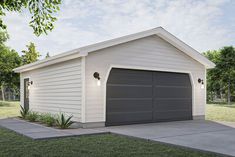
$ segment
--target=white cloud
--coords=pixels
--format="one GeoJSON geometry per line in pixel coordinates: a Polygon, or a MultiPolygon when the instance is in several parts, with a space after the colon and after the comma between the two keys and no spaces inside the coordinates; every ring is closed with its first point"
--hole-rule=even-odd
{"type": "Polygon", "coordinates": [[[25,49],[25,45],[30,41],[35,42],[38,48],[44,55],[49,51],[52,55],[88,44],[140,31],[158,26],[162,26],[167,30],[181,39],[199,51],[204,51],[210,49],[216,49],[226,45],[234,44],[232,37],[235,37],[229,32],[233,32],[232,27],[222,24],[221,20],[224,14],[223,5],[230,2],[227,0],[219,0],[215,1],[211,0],[204,1],[184,0],[171,1],[159,0],[143,0],[139,1],[135,0],[112,0],[102,1],[98,0],[84,1],[79,1],[65,0],[61,8],[56,25],[56,27],[48,36],[35,37],[33,34],[31,29],[28,25],[29,20],[26,15],[22,14],[9,13],[4,19],[6,21],[11,38],[8,44],[13,48],[19,51],[25,49]]]}

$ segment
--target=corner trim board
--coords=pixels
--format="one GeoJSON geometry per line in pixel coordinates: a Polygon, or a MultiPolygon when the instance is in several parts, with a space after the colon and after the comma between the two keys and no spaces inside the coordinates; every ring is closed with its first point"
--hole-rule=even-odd
{"type": "Polygon", "coordinates": [[[81,62],[81,69],[82,79],[81,77],[82,81],[82,95],[81,110],[81,122],[84,123],[86,122],[86,116],[85,118],[86,110],[86,104],[85,106],[86,102],[86,87],[85,72],[85,57],[86,56],[82,57],[81,62]]]}

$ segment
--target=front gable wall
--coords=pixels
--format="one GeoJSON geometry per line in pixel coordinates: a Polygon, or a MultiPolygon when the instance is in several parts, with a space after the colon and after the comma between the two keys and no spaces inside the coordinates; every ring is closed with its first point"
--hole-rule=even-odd
{"type": "Polygon", "coordinates": [[[85,65],[85,87],[85,122],[105,122],[105,105],[106,83],[109,73],[112,67],[126,68],[131,69],[153,70],[156,71],[166,71],[185,72],[189,73],[192,78],[193,94],[193,115],[204,115],[205,109],[205,89],[201,89],[199,83],[197,83],[198,78],[201,78],[205,80],[205,67],[201,64],[159,37],[155,35],[151,36],[107,48],[91,53],[86,57],[85,65]],[[96,86],[96,81],[93,76],[93,72],[99,72],[101,77],[101,86],[96,86]]]}

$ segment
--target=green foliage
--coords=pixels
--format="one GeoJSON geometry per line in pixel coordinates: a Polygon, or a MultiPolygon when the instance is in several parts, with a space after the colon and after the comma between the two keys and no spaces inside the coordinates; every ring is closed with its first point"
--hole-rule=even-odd
{"type": "Polygon", "coordinates": [[[4,101],[4,92],[6,87],[9,87],[13,89],[17,92],[19,92],[19,74],[14,73],[13,70],[15,68],[21,65],[21,59],[17,52],[15,50],[11,49],[5,45],[5,43],[9,38],[7,32],[3,31],[0,28],[0,84],[2,92],[3,99],[4,101]]]}
{"type": "Polygon", "coordinates": [[[228,46],[216,51],[208,51],[204,53],[205,56],[216,64],[216,67],[212,69],[208,70],[207,77],[207,94],[208,101],[213,101],[215,95],[219,95],[220,99],[224,99],[224,95],[228,96],[227,97],[228,103],[230,103],[230,101],[231,95],[235,94],[235,48],[231,46],[228,46]]]}
{"type": "Polygon", "coordinates": [[[24,119],[26,119],[27,116],[29,112],[29,110],[21,106],[20,105],[21,109],[20,114],[21,116],[20,117],[24,119]]]}
{"type": "Polygon", "coordinates": [[[16,85],[15,83],[17,82],[18,84],[17,80],[19,80],[19,75],[14,73],[12,70],[17,67],[21,65],[21,59],[17,52],[16,51],[9,48],[10,47],[5,46],[5,42],[6,42],[8,38],[8,34],[6,32],[2,31],[0,31],[0,84],[1,86],[4,82],[5,85],[16,85]]]}
{"type": "Polygon", "coordinates": [[[21,59],[17,52],[7,47],[1,46],[0,47],[0,82],[1,86],[3,84],[9,87],[10,86],[12,87],[17,86],[18,88],[19,84],[19,74],[14,73],[13,70],[15,68],[21,65],[21,59]]]}
{"type": "MultiPolygon", "coordinates": [[[[216,68],[210,69],[207,71],[207,99],[208,103],[210,101],[214,101],[214,96],[221,92],[221,89],[222,85],[219,73],[219,69],[215,67],[216,68]]],[[[219,61],[220,53],[219,51],[208,51],[203,54],[206,56],[206,57],[217,65],[219,61]]]]}
{"type": "Polygon", "coordinates": [[[220,55],[218,60],[217,67],[220,71],[220,73],[222,76],[221,78],[224,83],[227,83],[229,79],[230,80],[234,80],[235,78],[235,48],[231,46],[227,47],[225,47],[220,50],[220,55]]]}
{"type": "Polygon", "coordinates": [[[4,44],[9,38],[9,36],[7,32],[2,30],[1,29],[0,38],[0,44],[4,44]]]}
{"type": "Polygon", "coordinates": [[[53,115],[49,113],[42,113],[39,118],[39,121],[47,125],[48,126],[53,126],[54,125],[56,120],[54,115],[53,115]]]}
{"type": "MultiPolygon", "coordinates": [[[[35,34],[38,36],[42,34],[46,34],[54,28],[54,22],[58,19],[53,15],[59,11],[59,5],[61,4],[61,0],[1,0],[0,3],[0,17],[5,16],[5,11],[12,12],[21,12],[27,8],[31,16],[31,20],[29,24],[33,29],[35,34]]],[[[3,22],[2,18],[0,18],[0,28],[5,29],[6,29],[6,25],[3,22]]]]}
{"type": "Polygon", "coordinates": [[[30,121],[30,122],[34,122],[38,120],[39,118],[39,113],[31,111],[30,110],[26,116],[26,119],[30,121]]]}
{"type": "Polygon", "coordinates": [[[40,56],[40,54],[41,53],[37,52],[36,47],[34,43],[30,42],[28,46],[27,44],[26,46],[28,50],[23,50],[22,53],[23,53],[22,57],[22,61],[24,65],[27,64],[33,63],[33,62],[37,61],[40,56]]]}
{"type": "Polygon", "coordinates": [[[68,128],[69,126],[73,124],[73,121],[72,123],[71,118],[74,116],[69,116],[67,119],[64,114],[65,113],[60,113],[57,118],[56,120],[56,124],[59,128],[64,129],[68,128]]]}

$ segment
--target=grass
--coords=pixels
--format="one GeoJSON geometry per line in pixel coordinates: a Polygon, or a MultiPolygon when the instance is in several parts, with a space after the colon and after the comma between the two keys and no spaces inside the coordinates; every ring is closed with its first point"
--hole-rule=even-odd
{"type": "MultiPolygon", "coordinates": [[[[219,155],[204,153],[200,152],[181,148],[139,139],[128,138],[120,136],[110,134],[106,135],[99,135],[76,137],[61,138],[57,139],[45,140],[32,140],[26,137],[17,134],[11,131],[4,129],[0,127],[0,157],[13,157],[17,156],[28,157],[35,156],[40,157],[67,156],[71,157],[76,156],[87,157],[92,156],[101,157],[105,157],[109,156],[118,157],[134,156],[139,157],[143,156],[148,157],[200,157],[213,157],[219,155]]],[[[235,122],[235,104],[230,105],[220,104],[208,104],[206,107],[206,117],[208,120],[221,121],[230,121],[235,122]]],[[[5,117],[11,117],[18,116],[20,108],[19,102],[12,102],[2,103],[0,100],[0,118],[5,117]]]]}
{"type": "Polygon", "coordinates": [[[6,102],[0,101],[0,118],[13,117],[19,116],[20,106],[18,101],[14,102],[8,102],[8,101],[6,102]]]}
{"type": "Polygon", "coordinates": [[[219,155],[200,152],[177,147],[170,146],[149,141],[137,139],[129,138],[121,136],[109,134],[103,135],[96,135],[76,137],[71,137],[55,139],[45,140],[32,140],[8,130],[0,128],[0,151],[1,157],[30,157],[34,156],[39,157],[76,157],[74,156],[87,157],[93,156],[100,157],[126,157],[130,156],[141,157],[201,157],[215,157],[219,155]]]}
{"type": "Polygon", "coordinates": [[[235,103],[234,103],[230,105],[224,104],[207,104],[206,109],[206,119],[209,120],[218,121],[235,122],[235,103]]]}

